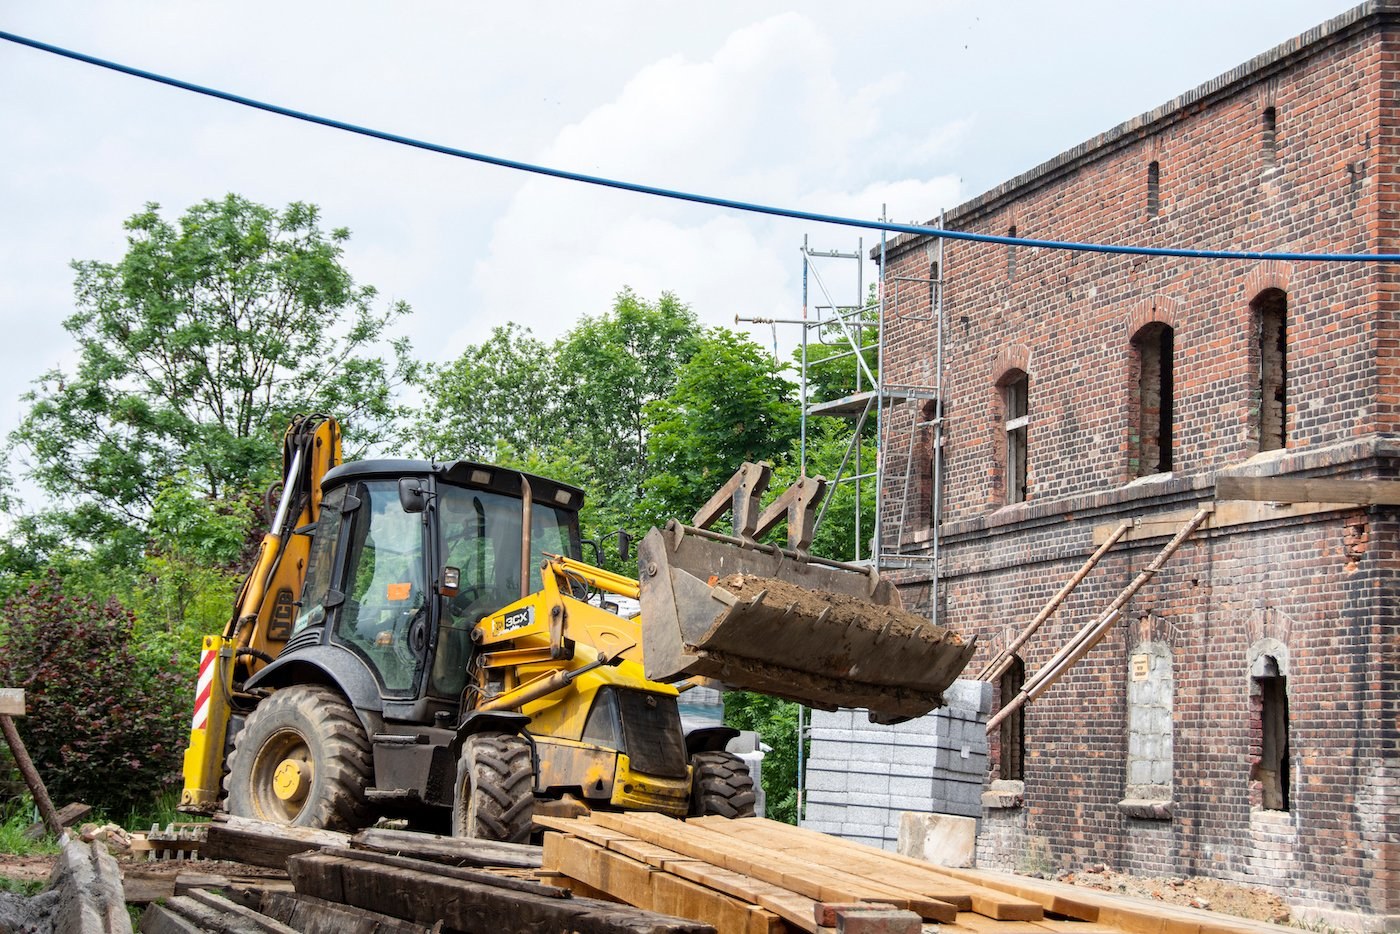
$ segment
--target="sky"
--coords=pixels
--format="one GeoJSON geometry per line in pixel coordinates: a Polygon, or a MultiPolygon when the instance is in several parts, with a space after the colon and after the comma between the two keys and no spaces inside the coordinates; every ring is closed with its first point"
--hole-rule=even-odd
{"type": "MultiPolygon", "coordinates": [[[[0,30],[311,113],[467,150],[652,185],[817,212],[920,223],[1130,118],[1146,112],[1349,8],[1345,3],[1310,0],[1180,0],[1174,3],[893,0],[871,5],[714,0],[703,5],[637,0],[520,3],[245,0],[241,2],[2,0],[0,30]]],[[[45,370],[71,368],[76,354],[62,322],[74,313],[71,260],[117,261],[125,251],[123,220],[155,201],[172,222],[192,204],[233,192],[274,207],[301,200],[321,206],[325,228],[350,227],[344,262],[357,280],[414,309],[403,327],[422,360],[445,362],[512,320],[551,340],[585,315],[601,315],[625,286],[648,298],[672,291],[707,324],[734,326],[736,316],[794,319],[802,314],[802,248],[853,253],[879,244],[878,232],[726,211],[529,175],[366,139],[158,85],[0,41],[0,434],[10,433],[26,408],[20,397],[45,370]]],[[[812,303],[851,304],[874,271],[852,260],[816,260],[812,303]]],[[[756,340],[785,354],[800,336],[792,325],[745,325],[756,340]]]]}

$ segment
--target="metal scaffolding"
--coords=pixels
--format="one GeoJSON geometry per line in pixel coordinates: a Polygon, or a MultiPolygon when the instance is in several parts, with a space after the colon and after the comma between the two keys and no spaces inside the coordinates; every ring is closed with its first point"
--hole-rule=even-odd
{"type": "MultiPolygon", "coordinates": [[[[807,470],[810,419],[819,416],[845,419],[852,424],[848,446],[831,485],[852,484],[857,504],[861,503],[862,483],[876,482],[875,514],[868,520],[857,507],[849,560],[871,560],[877,569],[927,566],[934,591],[930,602],[933,621],[937,623],[938,521],[942,511],[944,326],[942,293],[943,239],[932,240],[928,277],[885,277],[868,296],[864,272],[866,255],[863,240],[858,240],[856,251],[814,250],[805,236],[802,247],[803,312],[799,319],[739,318],[739,322],[800,326],[801,470],[807,470]],[[885,350],[890,324],[929,324],[937,332],[932,386],[899,383],[885,379],[885,350]],[[919,463],[918,440],[925,430],[932,435],[930,551],[917,554],[905,553],[909,502],[916,494],[914,483],[924,465],[919,463]],[[814,374],[845,361],[854,361],[854,393],[815,403],[810,396],[814,374]],[[892,414],[901,405],[912,406],[908,448],[902,459],[902,477],[892,476],[889,453],[892,414]],[[838,301],[822,272],[834,264],[853,264],[854,300],[838,301]],[[898,488],[899,527],[893,550],[885,550],[882,524],[886,497],[898,488]],[[873,469],[864,462],[861,441],[873,418],[876,456],[873,469]],[[873,550],[864,545],[864,529],[872,528],[873,550]],[[813,354],[815,345],[832,349],[813,354]]],[[[886,239],[881,236],[880,267],[885,271],[886,239]]],[[[819,526],[833,498],[829,495],[816,519],[819,526]]]]}

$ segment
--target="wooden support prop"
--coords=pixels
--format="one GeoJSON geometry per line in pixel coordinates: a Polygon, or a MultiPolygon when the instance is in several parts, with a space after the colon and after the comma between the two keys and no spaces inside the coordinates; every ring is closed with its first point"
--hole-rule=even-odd
{"type": "Polygon", "coordinates": [[[0,714],[0,728],[11,751],[15,761],[39,811],[45,825],[54,836],[61,837],[64,833],[64,827],[55,809],[44,785],[24,745],[10,714],[0,714]]]}
{"type": "Polygon", "coordinates": [[[1341,503],[1363,505],[1400,505],[1400,481],[1375,479],[1363,480],[1351,480],[1323,478],[1255,477],[1216,476],[1216,499],[1221,500],[1243,500],[1291,503],[1341,503]]]}
{"type": "Polygon", "coordinates": [[[1016,697],[1005,703],[999,712],[988,721],[986,731],[990,734],[1008,717],[1049,688],[1100,640],[1120,615],[1127,603],[1161,568],[1177,551],[1180,547],[1213,514],[1213,505],[1200,508],[1177,532],[1147,567],[1139,573],[1099,617],[1080,630],[1060,652],[1031,678],[1016,697]]]}
{"type": "Polygon", "coordinates": [[[1100,545],[1063,587],[1055,594],[1035,618],[1016,639],[991,660],[978,676],[978,680],[993,681],[999,678],[1011,664],[1014,655],[1058,608],[1068,596],[1087,576],[1102,558],[1133,526],[1131,520],[1120,524],[1104,543],[1100,545]]]}

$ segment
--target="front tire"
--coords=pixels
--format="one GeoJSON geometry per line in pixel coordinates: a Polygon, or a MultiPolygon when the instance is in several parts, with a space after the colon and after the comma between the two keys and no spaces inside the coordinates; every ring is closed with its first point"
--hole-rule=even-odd
{"type": "Polygon", "coordinates": [[[534,774],[532,750],[529,743],[519,735],[497,732],[482,732],[470,736],[464,744],[459,759],[454,795],[452,826],[452,836],[516,843],[529,843],[534,807],[534,774]]]}
{"type": "Polygon", "coordinates": [[[692,780],[689,812],[690,816],[716,815],[731,818],[755,817],[756,796],[753,781],[746,763],[738,756],[728,751],[695,753],[691,758],[692,780]]]}
{"type": "Polygon", "coordinates": [[[372,781],[372,755],[366,735],[355,713],[340,695],[326,686],[298,685],[279,690],[259,704],[236,736],[225,782],[228,812],[233,815],[287,825],[344,831],[355,831],[369,824],[370,812],[364,793],[372,781]]]}

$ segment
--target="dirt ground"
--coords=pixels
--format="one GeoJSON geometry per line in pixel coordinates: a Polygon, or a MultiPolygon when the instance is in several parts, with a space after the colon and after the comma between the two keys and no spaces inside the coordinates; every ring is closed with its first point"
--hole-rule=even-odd
{"type": "Polygon", "coordinates": [[[1114,871],[1104,865],[1087,867],[1077,872],[1062,873],[1057,878],[1061,881],[1081,886],[1184,906],[1210,910],[1248,919],[1284,924],[1290,921],[1290,910],[1280,897],[1258,888],[1201,877],[1170,878],[1134,876],[1114,871]]]}

